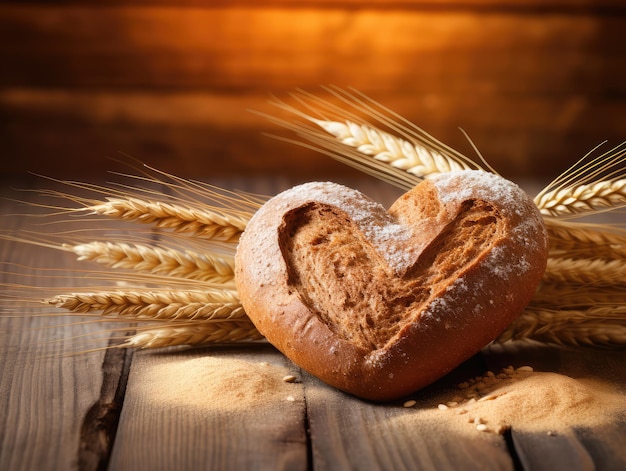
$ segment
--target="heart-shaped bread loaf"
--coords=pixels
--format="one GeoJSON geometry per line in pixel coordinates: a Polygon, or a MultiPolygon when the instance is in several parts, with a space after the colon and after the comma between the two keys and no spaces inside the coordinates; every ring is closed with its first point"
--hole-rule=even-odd
{"type": "Polygon", "coordinates": [[[454,171],[424,181],[395,201],[389,211],[357,191],[332,183],[309,183],[289,189],[268,201],[253,217],[241,239],[236,254],[236,282],[243,306],[258,330],[293,362],[329,384],[360,397],[373,400],[388,400],[401,397],[437,380],[496,338],[521,312],[533,296],[544,271],[547,258],[547,237],[541,216],[530,198],[516,185],[496,175],[478,171],[454,171]]]}

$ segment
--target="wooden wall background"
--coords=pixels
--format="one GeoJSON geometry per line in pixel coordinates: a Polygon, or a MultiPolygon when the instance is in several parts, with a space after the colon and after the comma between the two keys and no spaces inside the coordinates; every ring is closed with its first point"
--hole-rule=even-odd
{"type": "Polygon", "coordinates": [[[615,145],[626,138],[626,46],[626,8],[621,0],[459,0],[453,1],[259,0],[111,0],[106,1],[0,2],[0,145],[2,174],[9,175],[31,171],[56,176],[102,174],[123,153],[178,175],[201,177],[247,174],[285,174],[301,178],[331,178],[335,173],[352,171],[314,153],[265,137],[262,132],[276,132],[275,126],[246,110],[273,111],[266,101],[271,93],[280,97],[298,87],[317,93],[321,84],[356,87],[464,153],[472,152],[457,128],[464,127],[484,155],[506,176],[554,176],[605,138],[615,145]]]}

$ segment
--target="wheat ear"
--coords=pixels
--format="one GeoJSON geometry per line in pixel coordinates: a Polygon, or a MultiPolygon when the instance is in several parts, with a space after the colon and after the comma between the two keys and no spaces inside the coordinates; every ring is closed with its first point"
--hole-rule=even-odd
{"type": "Polygon", "coordinates": [[[394,167],[402,170],[421,178],[451,171],[474,168],[465,162],[457,159],[452,159],[437,151],[400,138],[365,124],[359,124],[349,121],[342,122],[321,120],[310,117],[310,121],[316,124],[334,137],[340,142],[354,148],[359,152],[375,159],[388,163],[394,167]]]}
{"type": "Polygon", "coordinates": [[[624,304],[624,295],[622,291],[612,286],[579,285],[575,284],[552,284],[542,283],[533,298],[529,307],[538,307],[556,309],[579,309],[583,310],[589,307],[598,306],[618,306],[624,304]]]}
{"type": "Polygon", "coordinates": [[[597,287],[602,286],[609,286],[626,291],[626,263],[622,260],[612,260],[608,261],[597,259],[585,259],[549,258],[543,278],[543,283],[564,284],[593,285],[597,287]]]}
{"type": "Polygon", "coordinates": [[[168,248],[142,244],[134,244],[118,242],[98,241],[73,246],[65,245],[64,247],[78,255],[78,260],[85,261],[93,261],[115,269],[125,269],[165,276],[178,277],[226,285],[234,283],[234,257],[227,255],[200,254],[187,250],[183,252],[168,248]]]}
{"type": "Polygon", "coordinates": [[[560,217],[570,217],[599,212],[607,208],[614,209],[626,205],[626,167],[624,163],[626,159],[626,142],[594,158],[593,153],[599,146],[584,156],[577,162],[554,180],[535,197],[535,203],[542,213],[547,216],[560,217]]]}
{"type": "Polygon", "coordinates": [[[626,259],[626,237],[620,233],[604,230],[608,226],[559,220],[552,218],[546,218],[546,227],[550,242],[550,256],[560,256],[582,258],[621,259],[626,259]]]}
{"type": "Polygon", "coordinates": [[[530,307],[500,335],[496,342],[500,343],[512,340],[531,340],[562,345],[575,346],[612,347],[624,347],[626,343],[626,306],[600,306],[582,310],[551,309],[536,307],[530,307]]]}
{"type": "Polygon", "coordinates": [[[171,325],[164,327],[151,328],[133,335],[126,339],[121,346],[145,349],[150,348],[159,348],[183,345],[191,345],[195,346],[212,343],[225,343],[245,341],[256,341],[265,339],[251,323],[251,321],[240,321],[210,322],[202,322],[184,323],[180,325],[171,325]]]}
{"type": "Polygon", "coordinates": [[[126,197],[110,197],[104,202],[87,207],[85,210],[101,215],[150,224],[182,233],[187,233],[202,238],[225,242],[237,242],[241,233],[245,228],[251,214],[243,214],[237,215],[233,210],[225,211],[219,211],[215,209],[187,207],[182,205],[165,202],[147,200],[131,196],[126,197]]]}
{"type": "Polygon", "coordinates": [[[135,319],[160,319],[169,321],[177,319],[227,320],[234,319],[247,319],[239,300],[236,292],[228,290],[205,290],[201,291],[183,290],[117,290],[108,291],[62,294],[43,300],[45,304],[70,311],[74,313],[86,313],[97,312],[105,316],[117,316],[135,319]]]}
{"type": "Polygon", "coordinates": [[[548,216],[554,216],[571,215],[592,212],[598,209],[619,207],[626,204],[626,179],[611,181],[602,181],[591,184],[580,184],[543,193],[535,199],[535,203],[539,208],[542,214],[548,216]]]}
{"type": "Polygon", "coordinates": [[[287,121],[271,116],[265,116],[275,123],[295,133],[302,140],[282,139],[312,149],[404,189],[411,189],[422,179],[436,174],[459,169],[493,170],[483,159],[484,167],[435,139],[417,126],[368,97],[354,90],[345,90],[335,87],[325,87],[331,98],[339,100],[343,106],[338,106],[329,101],[300,90],[292,95],[295,105],[276,99],[272,104],[298,118],[302,121],[287,121]]]}

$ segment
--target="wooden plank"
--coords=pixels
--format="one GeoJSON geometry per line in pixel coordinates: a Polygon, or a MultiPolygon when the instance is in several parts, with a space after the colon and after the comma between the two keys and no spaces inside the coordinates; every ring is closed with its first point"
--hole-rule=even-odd
{"type": "Polygon", "coordinates": [[[454,469],[477,470],[496,469],[500,470],[513,469],[513,463],[506,449],[503,437],[497,434],[461,433],[440,417],[437,407],[441,387],[437,385],[410,396],[418,400],[417,406],[409,408],[403,407],[403,402],[380,404],[369,403],[355,398],[331,388],[312,377],[305,380],[305,389],[313,455],[314,469],[364,469],[425,470],[454,469]]]}
{"type": "MultiPolygon", "coordinates": [[[[307,433],[307,414],[304,390],[307,376],[269,345],[260,346],[173,350],[139,352],[134,355],[124,406],[110,464],[112,469],[177,469],[181,470],[204,469],[310,469],[310,445],[307,433]],[[286,383],[281,378],[292,373],[299,379],[294,383],[286,383]]],[[[236,179],[212,180],[214,184],[227,188],[237,188],[259,194],[274,194],[293,185],[293,181],[277,179],[236,179]]],[[[378,181],[372,182],[360,180],[353,184],[384,203],[389,203],[397,196],[391,188],[378,181]]]]}
{"type": "Polygon", "coordinates": [[[6,173],[37,171],[48,173],[60,165],[73,175],[107,170],[107,159],[123,152],[170,172],[199,177],[244,172],[274,174],[278,172],[317,179],[346,171],[341,167],[304,150],[260,137],[269,126],[244,110],[262,107],[267,93],[281,94],[300,86],[314,91],[321,82],[355,86],[420,125],[451,146],[472,153],[456,127],[465,128],[481,150],[506,177],[542,175],[550,179],[602,140],[621,141],[625,124],[623,69],[625,49],[619,46],[626,16],[532,12],[475,12],[459,9],[426,11],[393,9],[382,13],[374,6],[351,11],[334,8],[323,10],[245,7],[237,8],[86,7],[70,3],[59,6],[8,6],[0,12],[0,24],[8,40],[0,42],[0,55],[6,72],[0,78],[0,133],[6,157],[0,167],[6,173]],[[375,31],[394,31],[393,35],[379,34],[375,31]]]}
{"type": "MultiPolygon", "coordinates": [[[[626,396],[626,351],[612,351],[564,349],[554,355],[559,357],[561,365],[559,371],[574,378],[582,378],[591,377],[615,386],[621,392],[626,396]]],[[[596,469],[617,470],[626,469],[626,450],[623,445],[626,441],[626,407],[614,415],[611,420],[594,427],[582,427],[576,430],[576,436],[593,461],[596,469]]],[[[617,214],[613,214],[612,223],[619,223],[620,219],[617,214]]]]}
{"type": "MultiPolygon", "coordinates": [[[[251,109],[292,119],[268,104],[266,93],[227,95],[210,92],[174,92],[168,93],[18,89],[0,90],[0,138],[5,158],[0,165],[0,173],[19,174],[28,171],[58,176],[61,167],[65,176],[95,175],[99,178],[112,167],[111,159],[126,154],[166,171],[193,178],[206,178],[229,175],[290,175],[297,178],[330,179],[356,173],[352,170],[312,151],[267,137],[264,133],[293,137],[289,133],[246,110],[251,109]]],[[[443,142],[470,156],[474,153],[457,127],[465,128],[483,154],[502,174],[510,178],[537,177],[549,181],[604,139],[615,145],[623,139],[626,117],[624,100],[593,100],[547,96],[543,97],[461,94],[423,95],[398,93],[372,94],[373,98],[425,129],[443,142]]],[[[310,91],[325,95],[316,87],[310,91]]]]}
{"type": "MultiPolygon", "coordinates": [[[[44,312],[51,312],[20,302],[16,303],[12,296],[28,297],[36,300],[44,297],[43,284],[60,287],[76,276],[72,283],[79,287],[81,282],[75,261],[69,255],[5,240],[0,240],[0,394],[2,401],[0,408],[0,469],[40,470],[65,469],[96,469],[102,456],[101,442],[88,450],[82,448],[83,439],[88,427],[85,418],[90,411],[97,412],[100,399],[107,396],[110,384],[105,385],[103,371],[104,352],[65,356],[86,347],[80,347],[76,336],[86,336],[102,330],[101,326],[90,324],[69,324],[77,319],[63,317],[39,317],[44,312]],[[15,284],[31,285],[32,289],[16,288],[15,284]],[[59,269],[54,277],[50,277],[52,269],[59,269]]],[[[0,202],[2,233],[6,234],[15,229],[27,229],[24,217],[6,215],[23,212],[25,208],[4,199],[9,196],[5,181],[0,202]]],[[[106,442],[107,435],[101,427],[98,438],[106,442]]]]}
{"type": "Polygon", "coordinates": [[[582,471],[595,469],[593,460],[588,452],[573,432],[551,436],[543,434],[512,430],[512,443],[524,469],[542,471],[554,471],[559,469],[575,471],[582,471]]]}
{"type": "Polygon", "coordinates": [[[0,86],[188,88],[209,88],[229,91],[290,89],[328,83],[350,85],[367,92],[396,90],[414,93],[479,93],[484,89],[513,94],[599,94],[624,90],[622,77],[625,51],[619,44],[626,19],[622,15],[595,17],[591,15],[481,13],[462,11],[342,10],[235,8],[196,9],[191,8],[56,7],[9,6],[0,10],[0,26],[8,39],[0,44],[0,53],[4,66],[0,86]]]}
{"type": "Polygon", "coordinates": [[[626,441],[626,428],[624,425],[624,413],[619,418],[615,418],[621,421],[591,429],[583,429],[577,432],[580,441],[589,454],[595,466],[595,469],[612,470],[616,471],[626,469],[626,451],[623,445],[626,441]]]}
{"type": "Polygon", "coordinates": [[[302,383],[286,383],[282,378],[298,371],[271,347],[248,348],[202,349],[165,353],[143,352],[135,354],[128,385],[128,389],[110,465],[112,469],[128,470],[207,469],[235,470],[246,469],[307,469],[307,443],[305,431],[305,416],[302,383]]]}

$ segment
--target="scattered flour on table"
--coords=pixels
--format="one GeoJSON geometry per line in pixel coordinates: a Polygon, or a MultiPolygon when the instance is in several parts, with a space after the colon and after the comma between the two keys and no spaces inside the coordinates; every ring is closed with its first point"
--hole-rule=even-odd
{"type": "MultiPolygon", "coordinates": [[[[489,372],[459,384],[451,390],[447,390],[428,400],[408,400],[403,404],[407,411],[395,417],[408,424],[413,423],[411,411],[419,414],[419,422],[428,421],[453,432],[474,434],[484,432],[503,433],[509,428],[525,431],[552,434],[574,427],[591,427],[624,419],[626,412],[626,392],[605,381],[589,378],[574,378],[558,373],[533,371],[531,367],[508,367],[499,372],[489,372]]],[[[144,395],[163,407],[208,409],[224,413],[244,413],[254,407],[263,407],[270,404],[294,402],[299,394],[297,380],[286,366],[259,361],[207,356],[203,357],[178,357],[142,366],[137,383],[142,385],[144,395]]]]}
{"type": "Polygon", "coordinates": [[[538,432],[542,431],[550,434],[572,427],[588,427],[610,422],[620,415],[626,413],[626,395],[607,382],[588,378],[573,378],[560,374],[548,372],[537,372],[528,367],[516,368],[508,367],[497,373],[489,372],[458,385],[456,390],[442,398],[435,411],[434,420],[450,422],[451,426],[460,431],[476,431],[502,433],[509,428],[538,432]]]}
{"type": "Polygon", "coordinates": [[[224,412],[243,412],[253,407],[289,400],[290,396],[298,395],[297,385],[289,384],[295,382],[288,368],[261,361],[249,361],[218,356],[183,358],[178,357],[141,368],[141,382],[147,394],[163,406],[172,407],[179,406],[218,410],[224,412]]]}

